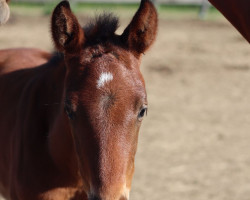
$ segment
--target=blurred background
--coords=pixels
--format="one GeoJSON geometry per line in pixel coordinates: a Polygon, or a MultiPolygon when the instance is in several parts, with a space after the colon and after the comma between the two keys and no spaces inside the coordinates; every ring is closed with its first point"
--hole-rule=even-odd
{"type": "MultiPolygon", "coordinates": [[[[159,27],[158,36],[154,46],[145,54],[141,68],[146,81],[149,105],[149,111],[141,129],[136,160],[136,167],[131,194],[131,200],[246,200],[250,200],[250,59],[250,46],[222,15],[206,1],[198,0],[155,0],[159,15],[159,27]]],[[[12,0],[10,5],[11,13],[10,19],[6,25],[0,27],[0,48],[33,47],[53,52],[53,46],[50,34],[50,15],[58,1],[44,0],[12,0]]],[[[119,33],[127,26],[138,7],[140,1],[130,0],[74,0],[70,0],[74,11],[82,25],[97,14],[104,10],[113,12],[121,18],[119,33]]]]}

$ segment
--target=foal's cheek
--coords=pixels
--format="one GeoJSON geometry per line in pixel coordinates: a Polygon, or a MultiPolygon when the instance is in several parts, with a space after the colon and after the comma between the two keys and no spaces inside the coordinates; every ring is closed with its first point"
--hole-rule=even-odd
{"type": "Polygon", "coordinates": [[[89,191],[90,187],[90,175],[91,175],[89,162],[85,162],[88,161],[89,161],[90,157],[95,157],[92,155],[93,156],[88,155],[90,154],[88,150],[91,149],[91,144],[85,141],[89,141],[90,139],[86,137],[83,137],[84,134],[80,131],[80,132],[75,131],[74,133],[73,131],[75,142],[75,147],[78,157],[78,159],[80,167],[80,172],[82,179],[83,183],[83,187],[85,191],[89,191]]]}

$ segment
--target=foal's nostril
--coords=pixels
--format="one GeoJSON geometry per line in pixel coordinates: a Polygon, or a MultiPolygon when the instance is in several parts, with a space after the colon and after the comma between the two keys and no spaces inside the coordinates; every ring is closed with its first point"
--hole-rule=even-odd
{"type": "Polygon", "coordinates": [[[88,199],[91,200],[100,200],[102,199],[96,196],[92,196],[88,199]]]}
{"type": "Polygon", "coordinates": [[[118,200],[127,200],[127,198],[126,197],[122,197],[118,200]]]}
{"type": "MultiPolygon", "coordinates": [[[[103,200],[101,198],[94,196],[92,196],[88,199],[91,200],[103,200]]],[[[127,198],[126,197],[122,197],[118,200],[127,200],[127,198]]]]}

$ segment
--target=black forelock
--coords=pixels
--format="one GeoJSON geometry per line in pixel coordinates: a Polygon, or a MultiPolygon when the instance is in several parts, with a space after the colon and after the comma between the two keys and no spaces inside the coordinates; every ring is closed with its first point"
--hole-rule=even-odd
{"type": "Polygon", "coordinates": [[[97,16],[92,20],[83,28],[84,30],[85,36],[87,40],[92,40],[92,42],[97,41],[95,42],[100,42],[105,41],[111,38],[115,33],[119,26],[119,19],[114,14],[110,13],[104,13],[102,14],[97,16]]]}

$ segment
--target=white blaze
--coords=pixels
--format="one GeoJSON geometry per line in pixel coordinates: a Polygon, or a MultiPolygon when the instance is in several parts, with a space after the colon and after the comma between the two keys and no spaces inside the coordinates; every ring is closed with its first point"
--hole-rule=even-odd
{"type": "Polygon", "coordinates": [[[105,84],[106,83],[107,83],[113,80],[113,75],[109,72],[105,72],[101,73],[101,74],[98,80],[97,81],[97,87],[98,89],[104,86],[105,84]]]}
{"type": "Polygon", "coordinates": [[[130,194],[130,188],[126,187],[126,185],[124,185],[124,186],[123,190],[124,188],[123,195],[127,200],[129,200],[129,195],[130,197],[129,192],[130,194]]]}

